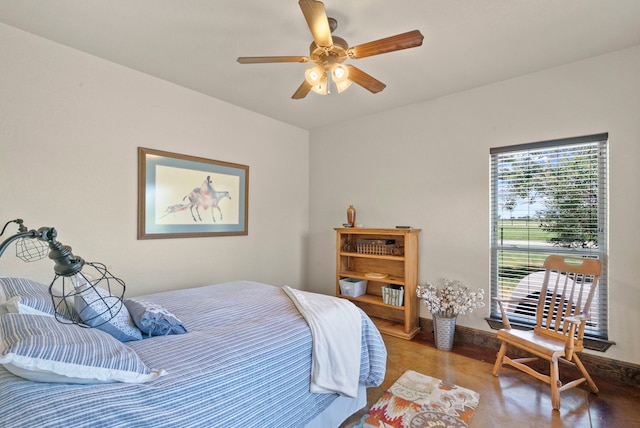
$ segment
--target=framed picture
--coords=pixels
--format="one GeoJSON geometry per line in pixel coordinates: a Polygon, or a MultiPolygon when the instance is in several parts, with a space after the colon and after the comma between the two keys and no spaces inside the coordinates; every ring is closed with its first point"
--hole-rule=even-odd
{"type": "Polygon", "coordinates": [[[248,235],[248,196],[249,166],[231,163],[139,147],[138,152],[139,185],[138,200],[138,239],[176,238],[239,235],[248,235]]]}

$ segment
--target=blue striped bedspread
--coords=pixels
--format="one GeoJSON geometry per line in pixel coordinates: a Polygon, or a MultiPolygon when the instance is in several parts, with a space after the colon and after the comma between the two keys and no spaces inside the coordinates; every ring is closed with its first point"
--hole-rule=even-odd
{"type": "MultiPolygon", "coordinates": [[[[71,385],[31,382],[15,376],[0,366],[0,426],[5,427],[226,427],[302,427],[336,399],[337,394],[314,394],[309,392],[312,340],[308,326],[293,304],[280,287],[246,281],[228,283],[141,296],[145,300],[162,305],[183,321],[187,334],[147,338],[127,343],[150,368],[167,370],[168,374],[150,383],[136,384],[71,385]]],[[[360,381],[368,386],[377,386],[383,382],[386,364],[386,349],[379,333],[369,318],[362,312],[362,345],[360,354],[343,358],[360,358],[360,381]]]]}

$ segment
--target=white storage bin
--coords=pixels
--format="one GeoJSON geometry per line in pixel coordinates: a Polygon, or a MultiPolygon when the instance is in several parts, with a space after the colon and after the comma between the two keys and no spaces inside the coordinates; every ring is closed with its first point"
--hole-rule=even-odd
{"type": "Polygon", "coordinates": [[[362,295],[366,293],[367,284],[367,280],[363,280],[355,278],[344,278],[339,281],[341,293],[343,295],[353,297],[357,297],[362,295]]]}

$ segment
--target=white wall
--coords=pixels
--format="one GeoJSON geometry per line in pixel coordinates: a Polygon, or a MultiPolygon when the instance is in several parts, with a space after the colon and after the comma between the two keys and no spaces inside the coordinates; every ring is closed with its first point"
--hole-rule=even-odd
{"type": "MultiPolygon", "coordinates": [[[[55,226],[61,243],[73,246],[75,254],[89,260],[106,262],[112,273],[126,280],[128,296],[239,279],[250,279],[282,285],[303,286],[308,216],[308,132],[265,117],[0,24],[0,222],[22,217],[28,227],[55,226]],[[137,240],[137,150],[139,146],[243,164],[249,167],[249,236],[204,238],[137,240]]],[[[53,264],[47,260],[26,264],[9,255],[15,251],[12,245],[0,261],[1,275],[25,276],[50,282],[53,264]]],[[[17,232],[17,227],[11,226],[6,234],[17,232]]]]}
{"type": "MultiPolygon", "coordinates": [[[[333,228],[345,221],[347,205],[352,204],[357,208],[357,221],[369,227],[392,227],[401,223],[421,228],[420,281],[424,282],[446,277],[460,280],[468,286],[484,288],[489,294],[490,264],[489,239],[489,151],[492,147],[608,132],[610,137],[610,256],[609,263],[610,339],[617,342],[604,356],[640,364],[640,343],[637,338],[640,321],[640,230],[637,223],[640,210],[640,169],[638,165],[640,154],[640,46],[622,51],[400,109],[311,132],[310,159],[310,209],[309,288],[317,292],[335,293],[335,236],[333,228]]],[[[489,314],[488,307],[457,319],[459,324],[490,331],[483,318],[489,314]]],[[[430,316],[422,306],[421,317],[430,316]]]]}
{"type": "MultiPolygon", "coordinates": [[[[420,265],[422,282],[447,276],[489,291],[489,147],[606,132],[610,134],[610,338],[617,342],[604,356],[640,364],[640,344],[636,338],[640,322],[640,234],[636,218],[640,208],[640,169],[637,164],[640,153],[640,47],[627,50],[324,129],[307,132],[0,24],[0,221],[21,217],[29,227],[56,226],[61,242],[71,245],[78,256],[106,262],[113,273],[126,280],[128,296],[237,279],[295,285],[333,295],[335,272],[334,228],[344,222],[347,204],[356,205],[359,222],[376,227],[407,224],[422,228],[420,265]],[[137,241],[137,151],[141,146],[250,165],[249,236],[137,241]]],[[[52,263],[25,264],[6,254],[0,260],[0,274],[26,276],[48,282],[52,263]]],[[[483,310],[459,318],[459,324],[487,330],[483,310]]]]}

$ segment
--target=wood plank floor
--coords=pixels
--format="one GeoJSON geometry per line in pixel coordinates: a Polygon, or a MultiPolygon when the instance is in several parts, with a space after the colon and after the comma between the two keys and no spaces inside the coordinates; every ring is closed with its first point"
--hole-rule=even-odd
{"type": "MultiPolygon", "coordinates": [[[[599,394],[593,394],[582,385],[561,393],[561,411],[552,411],[548,385],[505,365],[499,378],[492,376],[492,370],[496,352],[483,348],[455,345],[451,352],[436,350],[432,338],[421,333],[410,342],[383,334],[388,351],[387,372],[382,386],[368,389],[368,406],[372,405],[405,371],[410,369],[475,391],[480,394],[480,401],[471,423],[471,428],[498,427],[515,427],[519,428],[562,427],[580,428],[585,427],[613,427],[640,428],[640,387],[627,386],[593,377],[600,390],[599,394]]],[[[342,428],[350,427],[359,420],[364,412],[360,412],[343,423],[342,428]]]]}

